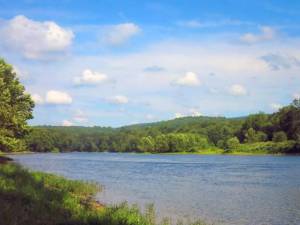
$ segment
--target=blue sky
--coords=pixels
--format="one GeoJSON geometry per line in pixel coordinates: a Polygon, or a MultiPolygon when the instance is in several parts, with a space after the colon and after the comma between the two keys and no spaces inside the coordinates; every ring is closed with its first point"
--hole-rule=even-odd
{"type": "Polygon", "coordinates": [[[27,92],[31,93],[36,103],[32,124],[103,126],[118,126],[135,123],[172,119],[176,117],[205,115],[234,117],[262,111],[270,113],[291,102],[293,98],[300,97],[300,1],[258,0],[173,1],[96,1],[44,0],[5,1],[0,0],[0,55],[13,65],[21,81],[25,84],[27,92]]]}

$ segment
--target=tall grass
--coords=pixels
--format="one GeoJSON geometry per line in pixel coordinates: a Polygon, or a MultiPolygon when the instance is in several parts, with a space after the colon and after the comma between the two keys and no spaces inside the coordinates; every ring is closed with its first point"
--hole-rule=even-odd
{"type": "MultiPolygon", "coordinates": [[[[153,205],[149,205],[143,214],[137,206],[130,206],[126,203],[113,206],[103,206],[94,201],[94,195],[102,188],[95,183],[70,180],[55,175],[38,172],[30,172],[18,165],[13,163],[7,163],[5,164],[0,164],[0,224],[7,225],[103,225],[154,225],[159,224],[156,219],[155,212],[153,205]]],[[[171,223],[168,219],[164,219],[160,224],[166,225],[171,223]]],[[[194,225],[203,225],[202,221],[191,223],[194,225]]]]}

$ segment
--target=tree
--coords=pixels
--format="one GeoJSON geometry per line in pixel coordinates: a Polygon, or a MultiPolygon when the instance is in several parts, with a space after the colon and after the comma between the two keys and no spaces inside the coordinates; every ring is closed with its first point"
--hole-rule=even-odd
{"type": "Polygon", "coordinates": [[[252,143],[265,141],[267,140],[267,136],[264,132],[260,131],[256,131],[252,128],[249,128],[246,133],[245,136],[245,141],[248,143],[252,143]]]}
{"type": "Polygon", "coordinates": [[[237,137],[233,137],[229,139],[226,141],[226,149],[230,150],[229,151],[237,149],[240,144],[239,139],[237,137]]]}
{"type": "Polygon", "coordinates": [[[168,142],[167,137],[166,135],[160,135],[156,137],[155,138],[155,148],[156,152],[168,152],[169,150],[169,146],[168,142]]]}
{"type": "Polygon", "coordinates": [[[272,141],[276,142],[280,142],[285,141],[287,140],[287,136],[285,132],[283,131],[277,131],[279,132],[274,132],[273,135],[272,141]]]}
{"type": "Polygon", "coordinates": [[[29,94],[25,94],[25,89],[16,76],[16,74],[13,70],[12,66],[7,64],[3,59],[0,59],[0,151],[14,151],[23,150],[25,147],[24,143],[22,139],[29,131],[29,127],[26,120],[33,119],[32,112],[34,104],[29,94]]]}
{"type": "Polygon", "coordinates": [[[139,142],[138,147],[139,151],[144,152],[153,152],[155,149],[155,143],[152,137],[150,136],[146,137],[143,137],[139,142]]]}
{"type": "Polygon", "coordinates": [[[246,133],[245,136],[245,141],[249,143],[257,142],[257,139],[256,132],[253,128],[249,128],[246,133]]]}
{"type": "Polygon", "coordinates": [[[270,119],[270,116],[264,113],[257,113],[259,114],[249,115],[244,122],[241,129],[238,133],[240,133],[237,135],[241,138],[240,139],[245,141],[248,142],[265,141],[267,139],[272,137],[273,127],[273,125],[270,119]],[[252,136],[252,137],[249,136],[253,135],[252,136]],[[262,132],[264,133],[259,133],[262,132]]]}
{"type": "Polygon", "coordinates": [[[288,139],[292,139],[297,140],[299,135],[300,135],[300,107],[297,106],[299,102],[298,103],[297,98],[291,105],[283,108],[276,114],[274,116],[276,119],[278,128],[286,133],[288,139]]]}

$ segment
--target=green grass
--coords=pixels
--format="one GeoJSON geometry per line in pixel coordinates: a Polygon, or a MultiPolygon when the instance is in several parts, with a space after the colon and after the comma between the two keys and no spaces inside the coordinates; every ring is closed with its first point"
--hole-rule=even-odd
{"type": "MultiPolygon", "coordinates": [[[[153,205],[149,205],[143,214],[137,206],[130,206],[126,203],[114,206],[103,206],[94,201],[94,196],[101,188],[98,184],[72,180],[68,180],[59,176],[38,172],[31,172],[14,163],[2,163],[0,166],[0,212],[1,224],[10,225],[91,225],[145,225],[170,224],[167,218],[160,223],[156,222],[155,211],[153,205]]],[[[204,225],[202,221],[189,224],[198,225],[204,225]]]]}
{"type": "Polygon", "coordinates": [[[291,141],[275,142],[270,141],[266,142],[259,142],[253,143],[241,144],[235,149],[229,152],[232,154],[246,154],[250,155],[265,154],[275,154],[273,155],[280,154],[293,154],[293,153],[298,151],[297,148],[299,148],[299,147],[295,141],[291,141]]]}

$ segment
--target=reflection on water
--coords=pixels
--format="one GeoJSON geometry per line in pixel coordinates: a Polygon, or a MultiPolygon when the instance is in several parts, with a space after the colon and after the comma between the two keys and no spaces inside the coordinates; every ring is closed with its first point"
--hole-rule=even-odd
{"type": "Polygon", "coordinates": [[[264,224],[283,225],[300,224],[300,157],[278,156],[215,156],[189,155],[151,155],[107,153],[66,153],[64,154],[41,154],[19,155],[12,156],[22,164],[33,169],[56,173],[74,179],[80,179],[97,181],[105,187],[103,192],[98,195],[99,200],[105,203],[118,203],[126,200],[130,203],[138,203],[141,207],[148,203],[154,203],[160,217],[168,216],[176,219],[181,217],[196,218],[203,218],[208,221],[218,224],[251,224],[255,225],[264,224]]]}

